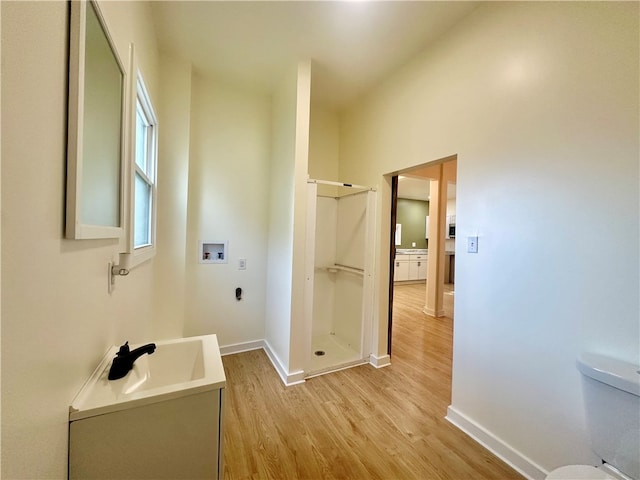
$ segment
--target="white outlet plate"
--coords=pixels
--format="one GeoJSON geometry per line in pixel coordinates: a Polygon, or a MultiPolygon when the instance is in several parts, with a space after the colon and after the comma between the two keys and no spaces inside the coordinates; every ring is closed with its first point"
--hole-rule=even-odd
{"type": "Polygon", "coordinates": [[[246,259],[239,259],[238,264],[238,269],[241,270],[246,270],[246,259]]]}

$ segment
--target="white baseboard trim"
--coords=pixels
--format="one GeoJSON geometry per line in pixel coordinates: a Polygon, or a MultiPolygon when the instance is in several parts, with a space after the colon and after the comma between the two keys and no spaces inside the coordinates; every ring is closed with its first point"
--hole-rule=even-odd
{"type": "Polygon", "coordinates": [[[547,471],[535,463],[517,450],[506,443],[492,433],[463,414],[450,405],[447,410],[446,420],[461,430],[513,468],[530,480],[537,480],[544,479],[548,473],[547,471]]]}
{"type": "MultiPolygon", "coordinates": [[[[306,378],[310,378],[334,370],[332,369],[307,376],[303,370],[287,373],[282,363],[269,344],[266,340],[255,340],[252,341],[229,345],[221,346],[220,349],[221,356],[230,355],[254,350],[263,349],[285,386],[289,386],[304,383],[306,378]]],[[[379,357],[372,354],[369,357],[369,364],[376,368],[382,368],[390,365],[391,363],[389,354],[379,357]]],[[[357,361],[349,365],[344,366],[335,370],[335,371],[363,364],[363,361],[357,361]]]]}
{"type": "Polygon", "coordinates": [[[304,371],[301,370],[293,373],[288,373],[284,366],[269,344],[267,340],[263,340],[263,348],[269,359],[286,387],[305,382],[305,376],[304,371]]]}
{"type": "Polygon", "coordinates": [[[391,364],[391,360],[389,354],[379,357],[373,354],[370,354],[369,358],[369,362],[373,367],[378,368],[382,368],[390,365],[391,364]]]}
{"type": "Polygon", "coordinates": [[[240,343],[231,345],[221,346],[220,349],[221,356],[230,355],[243,352],[261,349],[264,349],[264,340],[255,340],[253,341],[240,343]]]}
{"type": "Polygon", "coordinates": [[[437,318],[445,316],[445,313],[443,309],[439,310],[432,309],[425,306],[423,309],[423,313],[428,314],[426,315],[432,316],[437,318]]]}

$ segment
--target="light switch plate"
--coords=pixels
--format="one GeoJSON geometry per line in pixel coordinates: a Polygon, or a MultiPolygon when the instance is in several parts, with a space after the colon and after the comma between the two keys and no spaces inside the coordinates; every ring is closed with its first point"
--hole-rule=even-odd
{"type": "Polygon", "coordinates": [[[467,252],[470,253],[478,253],[478,237],[476,236],[470,236],[468,237],[467,238],[467,252]]]}
{"type": "Polygon", "coordinates": [[[241,270],[246,270],[246,259],[239,259],[238,264],[238,269],[241,270]]]}

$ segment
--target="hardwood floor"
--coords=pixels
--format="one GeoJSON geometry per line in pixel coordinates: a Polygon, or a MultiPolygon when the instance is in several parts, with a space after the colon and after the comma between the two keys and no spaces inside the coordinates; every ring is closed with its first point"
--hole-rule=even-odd
{"type": "Polygon", "coordinates": [[[406,285],[396,288],[393,331],[393,350],[391,366],[380,369],[365,365],[313,378],[300,385],[285,388],[262,349],[223,357],[227,377],[224,456],[225,479],[522,479],[520,475],[453,426],[444,419],[450,399],[452,320],[448,318],[435,319],[422,313],[425,286],[406,285]]]}

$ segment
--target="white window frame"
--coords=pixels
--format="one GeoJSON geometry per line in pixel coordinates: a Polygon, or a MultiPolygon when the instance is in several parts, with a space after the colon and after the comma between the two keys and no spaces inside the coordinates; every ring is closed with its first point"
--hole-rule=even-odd
{"type": "Polygon", "coordinates": [[[133,45],[131,45],[131,71],[137,73],[131,76],[131,87],[130,131],[130,148],[128,176],[129,180],[129,197],[127,245],[127,251],[130,255],[130,267],[134,267],[154,257],[156,252],[157,184],[158,138],[158,121],[147,89],[141,73],[137,67],[135,59],[133,45]],[[135,227],[135,185],[136,173],[140,174],[151,187],[150,236],[150,244],[138,247],[134,247],[135,227]],[[145,114],[151,130],[148,140],[147,151],[147,171],[143,171],[136,163],[136,133],[138,105],[140,105],[145,114]]]}

